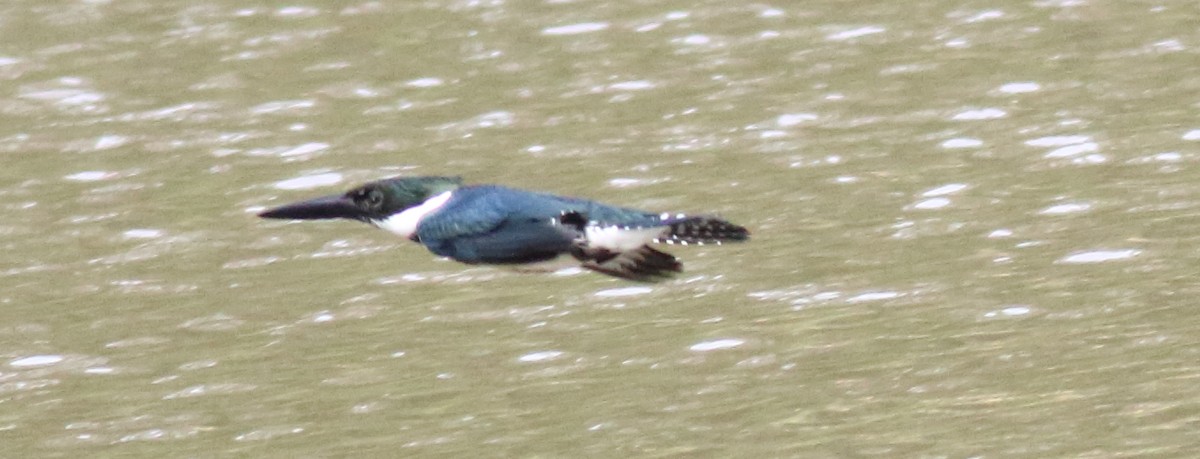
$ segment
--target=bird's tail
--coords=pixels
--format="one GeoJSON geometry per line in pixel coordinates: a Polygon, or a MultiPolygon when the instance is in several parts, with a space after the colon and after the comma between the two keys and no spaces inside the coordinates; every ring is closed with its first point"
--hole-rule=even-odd
{"type": "Polygon", "coordinates": [[[749,232],[746,228],[718,218],[703,216],[678,216],[674,218],[664,218],[664,222],[669,229],[666,235],[657,238],[655,242],[680,245],[697,245],[714,244],[718,245],[727,242],[738,242],[748,240],[749,232]]]}
{"type": "Polygon", "coordinates": [[[747,240],[750,234],[746,228],[715,217],[691,217],[684,215],[646,215],[640,225],[607,225],[590,221],[586,215],[580,212],[569,211],[564,213],[554,222],[574,238],[569,253],[583,263],[583,267],[606,274],[627,279],[651,282],[664,279],[682,271],[682,264],[672,255],[655,249],[648,245],[652,242],[682,245],[718,244],[747,240]]]}

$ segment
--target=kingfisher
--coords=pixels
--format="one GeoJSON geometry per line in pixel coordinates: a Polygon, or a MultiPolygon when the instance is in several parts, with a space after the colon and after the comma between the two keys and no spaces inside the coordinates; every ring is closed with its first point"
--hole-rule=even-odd
{"type": "Polygon", "coordinates": [[[468,264],[516,265],[546,261],[567,253],[579,261],[583,268],[615,277],[638,281],[662,280],[682,271],[682,263],[673,255],[654,248],[652,244],[699,245],[746,241],[750,235],[746,228],[712,216],[693,216],[680,213],[656,213],[605,204],[590,200],[493,185],[464,185],[460,177],[435,176],[392,177],[370,182],[343,193],[287,204],[260,212],[259,217],[271,219],[313,220],[318,219],[348,219],[367,223],[423,245],[434,254],[468,264]]]}

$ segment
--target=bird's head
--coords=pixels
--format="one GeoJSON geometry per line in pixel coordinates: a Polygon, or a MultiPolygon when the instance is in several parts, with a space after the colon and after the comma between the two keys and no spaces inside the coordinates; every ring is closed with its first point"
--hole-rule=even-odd
{"type": "Polygon", "coordinates": [[[269,209],[259,214],[261,218],[280,219],[297,219],[302,220],[342,218],[370,222],[385,220],[410,208],[421,205],[429,198],[460,187],[463,181],[460,177],[425,176],[421,177],[399,177],[380,180],[364,184],[342,194],[321,197],[289,204],[269,209]]]}

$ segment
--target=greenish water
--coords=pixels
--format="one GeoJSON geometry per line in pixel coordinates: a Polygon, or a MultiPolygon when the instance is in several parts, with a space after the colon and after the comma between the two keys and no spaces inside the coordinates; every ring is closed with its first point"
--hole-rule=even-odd
{"type": "Polygon", "coordinates": [[[502,1],[272,3],[18,0],[0,6],[0,430],[5,457],[394,457],[425,456],[656,457],[1190,457],[1199,446],[1200,405],[1195,226],[1200,197],[1196,5],[1179,2],[809,2],[799,3],[502,1]],[[750,244],[673,249],[689,270],[675,281],[645,286],[585,273],[528,273],[440,261],[420,247],[353,222],[290,224],[257,220],[257,209],[397,174],[448,174],[656,210],[716,213],[752,228],[750,244]]]}

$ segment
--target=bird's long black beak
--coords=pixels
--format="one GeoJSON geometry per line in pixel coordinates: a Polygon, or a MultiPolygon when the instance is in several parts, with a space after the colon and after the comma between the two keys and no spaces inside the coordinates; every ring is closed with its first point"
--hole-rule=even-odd
{"type": "Polygon", "coordinates": [[[361,209],[357,206],[351,198],[343,195],[332,195],[289,204],[269,209],[257,215],[263,218],[276,219],[294,219],[303,220],[343,218],[357,220],[363,220],[365,216],[361,209]]]}

